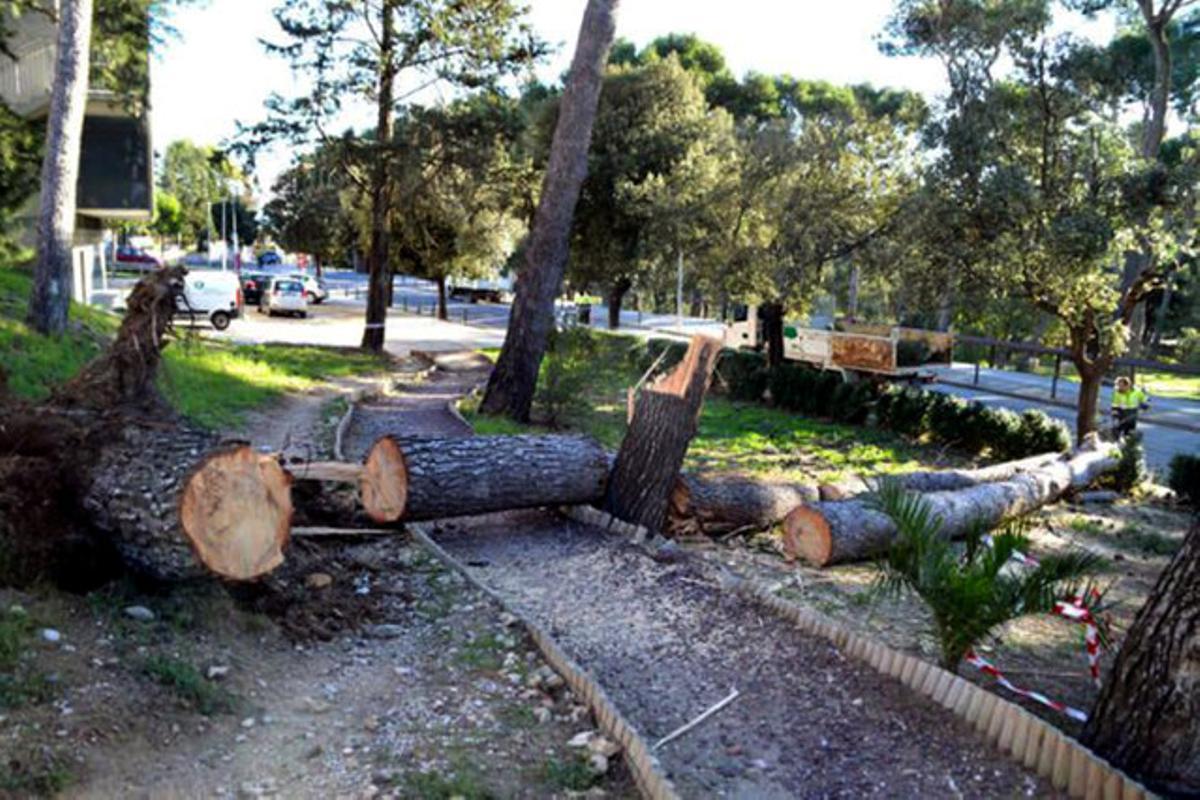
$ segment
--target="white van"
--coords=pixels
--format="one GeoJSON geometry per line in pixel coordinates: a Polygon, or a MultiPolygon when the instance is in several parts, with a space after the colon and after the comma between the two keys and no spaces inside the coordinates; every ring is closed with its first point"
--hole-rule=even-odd
{"type": "Polygon", "coordinates": [[[177,300],[177,316],[195,318],[207,317],[216,330],[226,330],[233,318],[242,316],[243,298],[238,274],[234,272],[206,271],[190,271],[185,277],[185,294],[177,300]]]}

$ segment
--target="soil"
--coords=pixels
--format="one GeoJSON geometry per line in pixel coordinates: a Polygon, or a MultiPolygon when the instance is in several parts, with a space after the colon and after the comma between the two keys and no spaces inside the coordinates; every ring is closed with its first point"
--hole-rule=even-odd
{"type": "MultiPolygon", "coordinates": [[[[1094,577],[1104,592],[1107,618],[1114,634],[1111,645],[1101,651],[1101,678],[1108,674],[1122,637],[1187,532],[1189,514],[1166,503],[1145,499],[1137,501],[1122,500],[1112,505],[1075,506],[1062,502],[1032,515],[1027,531],[1033,557],[1081,546],[1103,556],[1103,571],[1094,577]]],[[[766,532],[748,538],[692,539],[679,542],[685,550],[735,573],[762,581],[783,597],[815,609],[890,646],[936,662],[939,654],[927,611],[915,597],[881,597],[872,591],[877,572],[871,563],[843,565],[822,569],[785,561],[777,532],[766,532]]],[[[1089,674],[1081,627],[1056,616],[1038,615],[1020,619],[1002,629],[998,638],[980,648],[980,654],[997,666],[1011,681],[1087,712],[1100,694],[1089,674]]],[[[1083,726],[1070,718],[998,687],[993,680],[965,665],[958,670],[963,676],[1022,706],[1074,736],[1083,726]]]]}
{"type": "Polygon", "coordinates": [[[660,563],[624,541],[548,512],[517,512],[443,523],[436,539],[450,552],[473,566],[471,571],[553,636],[573,658],[591,671],[635,727],[651,742],[673,731],[737,688],[742,694],[701,727],[659,749],[658,756],[682,795],[769,798],[874,796],[979,797],[1045,796],[1051,789],[978,739],[965,724],[895,682],[844,656],[827,642],[804,635],[778,618],[720,588],[720,574],[707,563],[680,553],[669,563],[660,563]]]}
{"type": "MultiPolygon", "coordinates": [[[[589,711],[564,688],[508,614],[398,533],[393,537],[293,541],[285,565],[259,584],[229,588],[210,582],[156,588],[122,580],[81,596],[42,586],[23,592],[0,589],[0,798],[55,794],[67,797],[351,797],[355,798],[636,796],[631,779],[617,758],[602,776],[591,770],[581,752],[566,745],[578,733],[596,728],[589,711]],[[132,619],[124,611],[134,605],[151,610],[153,620],[132,619]]],[[[289,398],[226,435],[297,458],[328,457],[344,405],[333,403],[356,387],[348,380],[289,398]]]]}

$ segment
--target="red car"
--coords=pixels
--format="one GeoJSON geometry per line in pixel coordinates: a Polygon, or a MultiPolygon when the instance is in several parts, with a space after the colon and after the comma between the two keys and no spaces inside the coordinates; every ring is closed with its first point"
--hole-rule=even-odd
{"type": "Polygon", "coordinates": [[[117,269],[124,269],[133,271],[146,272],[156,270],[162,266],[161,262],[153,256],[138,248],[127,246],[117,247],[114,259],[114,264],[117,269]]]}

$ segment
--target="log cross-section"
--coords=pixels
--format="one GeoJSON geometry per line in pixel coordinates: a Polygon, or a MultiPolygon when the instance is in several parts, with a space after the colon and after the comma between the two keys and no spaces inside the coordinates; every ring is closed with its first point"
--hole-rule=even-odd
{"type": "Polygon", "coordinates": [[[282,563],[292,519],[291,480],[275,458],[257,452],[247,444],[213,451],[202,460],[185,483],[179,502],[179,519],[185,535],[192,545],[199,561],[216,574],[234,580],[249,580],[268,573],[282,563]]]}
{"type": "Polygon", "coordinates": [[[636,395],[632,419],[617,456],[605,499],[605,509],[616,517],[657,531],[662,530],[666,521],[669,500],[689,445],[695,433],[704,398],[721,348],[719,340],[696,335],[691,340],[683,360],[671,371],[636,395]]]}

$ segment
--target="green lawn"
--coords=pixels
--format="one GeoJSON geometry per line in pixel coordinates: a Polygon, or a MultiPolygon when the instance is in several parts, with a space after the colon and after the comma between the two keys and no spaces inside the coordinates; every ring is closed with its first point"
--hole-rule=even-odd
{"type": "MultiPolygon", "coordinates": [[[[756,404],[736,402],[711,393],[705,402],[697,435],[692,443],[684,466],[696,472],[733,472],[794,481],[833,480],[851,473],[904,472],[919,468],[929,453],[889,432],[821,421],[756,404]]],[[[626,389],[636,383],[642,375],[627,355],[636,342],[632,337],[596,334],[596,350],[573,360],[581,365],[581,391],[584,403],[567,413],[565,428],[590,433],[612,450],[619,446],[626,424],[626,389]]],[[[464,401],[462,410],[479,433],[498,434],[543,430],[544,426],[522,426],[507,419],[477,414],[474,401],[464,401]]],[[[540,403],[535,404],[535,419],[543,412],[540,403]]]]}
{"type": "MultiPolygon", "coordinates": [[[[1152,396],[1157,396],[1188,399],[1200,399],[1200,376],[1189,376],[1170,373],[1146,371],[1137,371],[1137,382],[1152,396]]],[[[1064,361],[1062,365],[1060,375],[1061,379],[1073,382],[1079,382],[1074,365],[1064,361]]],[[[1033,373],[1052,377],[1054,371],[1052,360],[1048,363],[1036,362],[1033,368],[1033,373]]]]}
{"type": "MultiPolygon", "coordinates": [[[[261,407],[286,393],[308,389],[331,378],[385,371],[390,360],[356,350],[276,345],[231,345],[185,335],[167,346],[158,385],[175,408],[198,425],[215,428],[237,425],[248,410],[261,407]]],[[[33,400],[45,399],[53,387],[74,375],[82,365],[97,354],[120,325],[120,317],[101,310],[73,305],[69,333],[58,339],[37,335],[23,321],[31,280],[26,273],[10,268],[0,268],[0,364],[8,375],[9,389],[17,396],[33,400]]]]}

